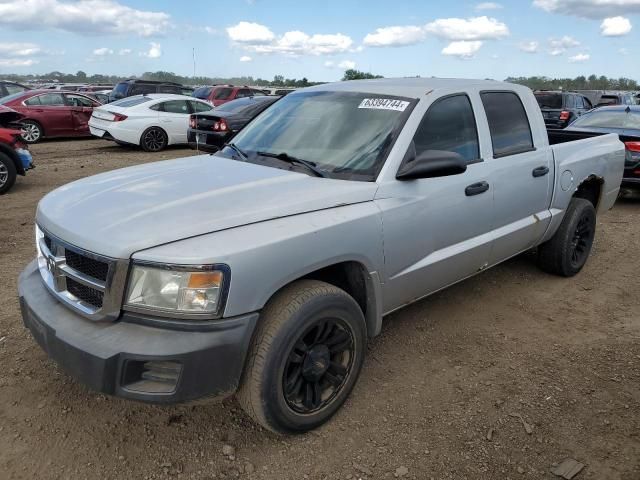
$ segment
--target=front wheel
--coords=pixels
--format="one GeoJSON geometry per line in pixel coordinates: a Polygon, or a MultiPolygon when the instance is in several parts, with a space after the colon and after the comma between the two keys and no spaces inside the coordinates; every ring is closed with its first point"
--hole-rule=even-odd
{"type": "Polygon", "coordinates": [[[248,357],[242,383],[238,392],[238,399],[244,410],[256,421],[269,430],[280,433],[292,433],[308,431],[321,425],[331,418],[343,404],[356,382],[364,359],[366,344],[366,327],[362,311],[354,299],[344,291],[327,283],[313,280],[301,280],[285,288],[272,299],[263,310],[248,357]]]}
{"type": "Polygon", "coordinates": [[[167,135],[164,130],[158,127],[150,127],[143,132],[140,143],[142,149],[148,152],[157,152],[162,150],[166,147],[168,143],[168,139],[167,135]]]}
{"type": "Polygon", "coordinates": [[[580,198],[572,198],[566,211],[563,221],[554,236],[538,248],[538,261],[540,268],[547,272],[567,277],[576,275],[584,266],[589,256],[594,241],[596,225],[596,210],[590,201],[580,198]]]}
{"type": "Polygon", "coordinates": [[[9,191],[15,183],[17,174],[16,168],[14,163],[11,158],[4,154],[0,152],[0,195],[5,193],[9,191]]]}

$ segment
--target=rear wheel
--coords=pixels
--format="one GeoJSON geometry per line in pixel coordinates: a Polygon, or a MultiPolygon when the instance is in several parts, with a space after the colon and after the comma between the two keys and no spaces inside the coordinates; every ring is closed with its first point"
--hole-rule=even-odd
{"type": "Polygon", "coordinates": [[[36,143],[41,140],[44,135],[43,127],[37,122],[32,120],[24,120],[21,125],[21,136],[27,143],[32,144],[36,143]]]}
{"type": "Polygon", "coordinates": [[[5,193],[9,191],[15,183],[17,174],[15,165],[13,160],[6,155],[0,152],[0,195],[5,193]]]}
{"type": "Polygon", "coordinates": [[[286,287],[270,301],[262,313],[248,358],[242,384],[238,392],[238,398],[245,411],[256,421],[272,431],[282,433],[304,432],[317,427],[331,418],[346,400],[360,373],[366,346],[366,329],[362,311],[354,299],[341,289],[320,281],[303,280],[286,287]]]}
{"type": "Polygon", "coordinates": [[[142,149],[148,152],[155,152],[163,150],[167,146],[168,142],[168,138],[166,132],[159,127],[150,127],[143,132],[140,143],[142,149]]]}
{"type": "Polygon", "coordinates": [[[538,262],[541,268],[550,273],[568,277],[577,274],[584,266],[588,258],[594,241],[596,225],[596,210],[590,201],[580,198],[573,198],[570,202],[561,225],[553,237],[538,248],[538,262]]]}

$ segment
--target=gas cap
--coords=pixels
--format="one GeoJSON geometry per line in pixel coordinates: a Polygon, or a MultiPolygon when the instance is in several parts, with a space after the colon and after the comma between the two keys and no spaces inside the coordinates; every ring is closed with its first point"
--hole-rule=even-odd
{"type": "Polygon", "coordinates": [[[562,173],[560,183],[561,188],[563,191],[567,191],[572,187],[574,182],[574,178],[572,173],[570,170],[566,170],[562,173]]]}

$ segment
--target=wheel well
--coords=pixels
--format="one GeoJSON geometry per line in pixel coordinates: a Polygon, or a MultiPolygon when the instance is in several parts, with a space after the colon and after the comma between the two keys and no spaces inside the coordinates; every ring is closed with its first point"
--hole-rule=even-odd
{"type": "Polygon", "coordinates": [[[595,176],[590,176],[581,183],[576,191],[572,197],[585,199],[591,202],[596,210],[601,196],[601,192],[603,181],[602,179],[595,176]]]}
{"type": "Polygon", "coordinates": [[[366,322],[368,335],[372,336],[376,335],[379,328],[378,324],[379,322],[374,287],[372,283],[372,279],[364,265],[355,261],[347,261],[332,265],[319,269],[304,276],[300,279],[312,279],[325,282],[340,288],[353,297],[360,307],[363,313],[366,322]]]}

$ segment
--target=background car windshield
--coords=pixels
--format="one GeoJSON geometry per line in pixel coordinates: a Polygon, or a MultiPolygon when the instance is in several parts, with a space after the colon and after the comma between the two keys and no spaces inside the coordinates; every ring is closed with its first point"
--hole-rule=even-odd
{"type": "Polygon", "coordinates": [[[115,101],[110,104],[111,106],[128,107],[132,107],[152,100],[151,98],[143,96],[136,96],[134,97],[129,97],[119,100],[115,101]]]}
{"type": "Polygon", "coordinates": [[[556,109],[562,108],[562,94],[546,93],[536,93],[535,96],[540,108],[551,108],[556,109]]]}
{"type": "Polygon", "coordinates": [[[593,127],[602,128],[639,129],[640,129],[640,112],[627,112],[624,110],[612,110],[614,111],[601,110],[584,115],[575,121],[572,126],[583,128],[593,127]]]}
{"type": "Polygon", "coordinates": [[[0,98],[0,104],[5,104],[10,102],[17,98],[21,97],[24,93],[25,92],[21,92],[17,93],[0,98]]]}
{"type": "Polygon", "coordinates": [[[364,175],[374,180],[388,147],[392,144],[405,113],[410,109],[411,99],[371,94],[344,92],[302,92],[288,95],[261,114],[233,140],[243,150],[250,153],[260,151],[275,153],[285,152],[289,155],[316,163],[319,168],[329,172],[346,172],[364,175]],[[364,99],[387,99],[405,107],[397,109],[387,108],[360,108],[364,99]]]}

